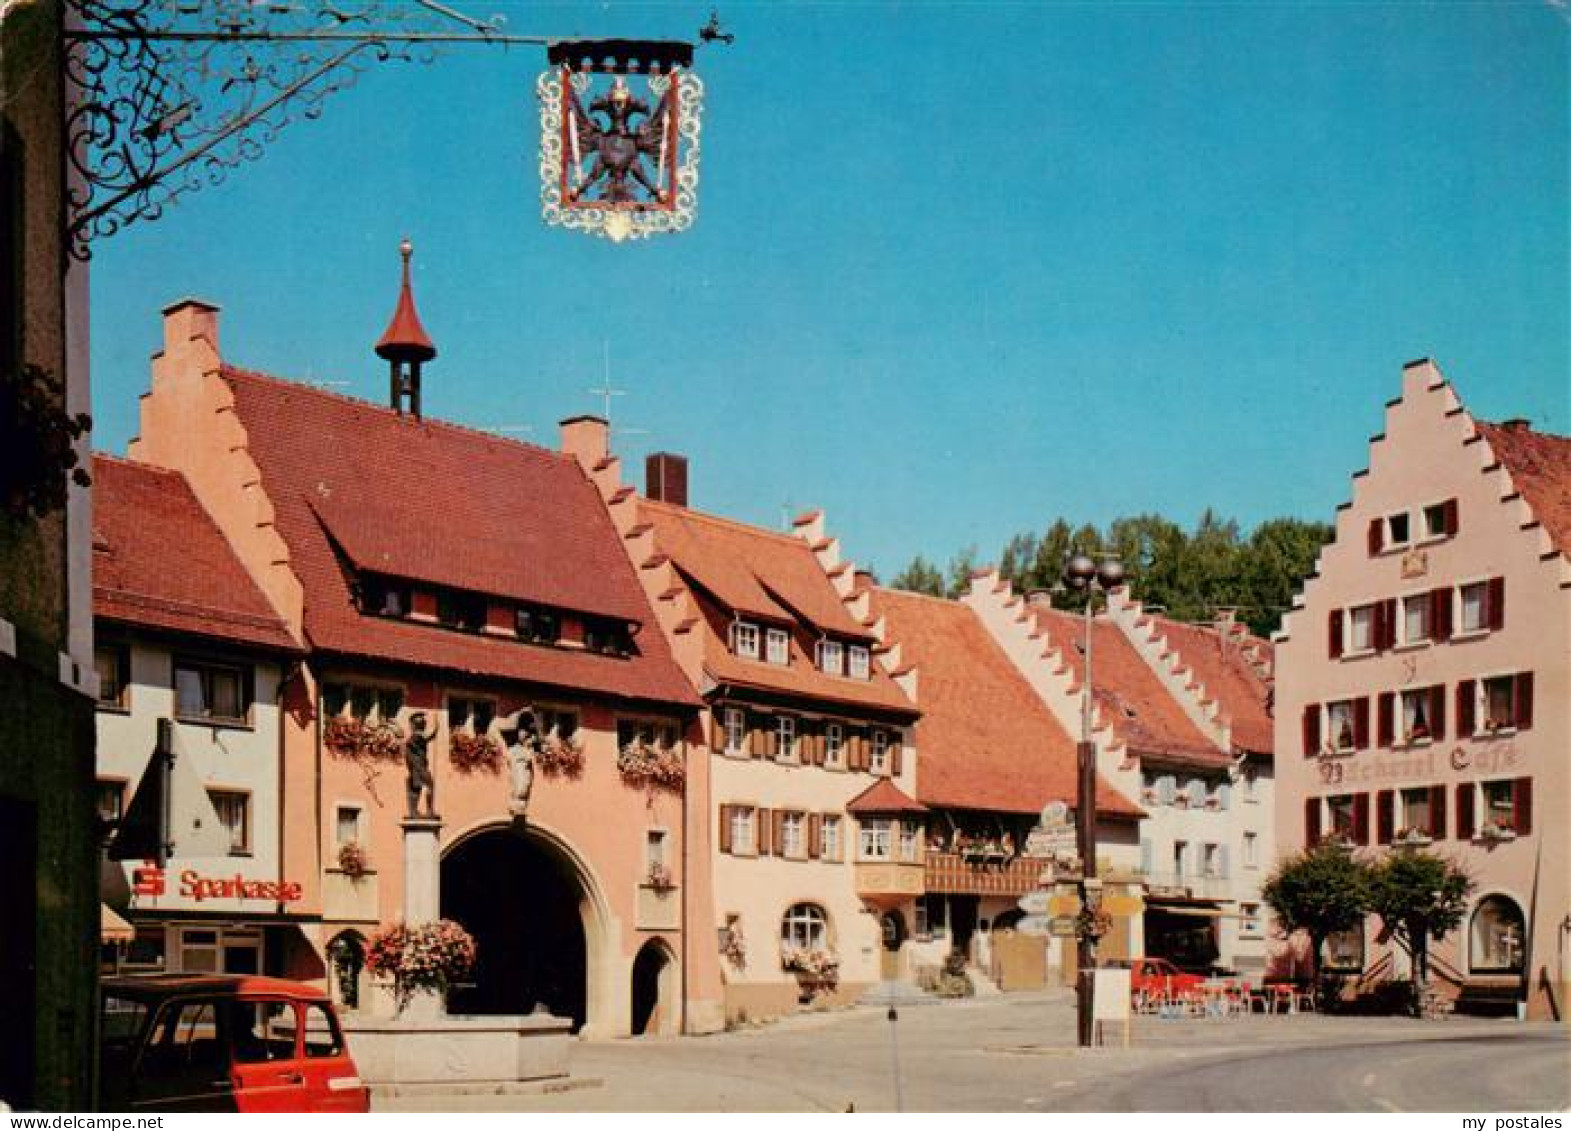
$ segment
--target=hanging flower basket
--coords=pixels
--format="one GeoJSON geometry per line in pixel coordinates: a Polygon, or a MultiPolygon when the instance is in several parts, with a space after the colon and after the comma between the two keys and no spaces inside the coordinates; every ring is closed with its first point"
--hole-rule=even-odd
{"type": "Polygon", "coordinates": [[[387,722],[372,722],[348,716],[336,716],[326,721],[323,733],[323,741],[330,753],[338,757],[362,763],[397,762],[403,755],[403,737],[398,728],[387,722]]]}
{"type": "Polygon", "coordinates": [[[371,863],[368,851],[358,841],[348,841],[340,846],[337,857],[339,869],[352,880],[359,880],[371,870],[371,863]]]}
{"type": "Polygon", "coordinates": [[[499,742],[488,734],[475,734],[462,730],[452,731],[449,737],[449,760],[459,773],[469,775],[479,773],[500,774],[503,765],[504,753],[499,742]]]}
{"type": "Polygon", "coordinates": [[[666,894],[674,890],[677,886],[673,875],[668,867],[662,863],[652,863],[649,868],[644,884],[649,888],[659,894],[666,894]]]}
{"type": "Polygon", "coordinates": [[[618,770],[629,785],[681,793],[685,786],[685,767],[680,754],[674,749],[655,745],[638,738],[623,746],[618,753],[618,770]]]}
{"type": "Polygon", "coordinates": [[[401,1010],[416,992],[443,994],[453,984],[466,978],[474,968],[477,952],[475,941],[462,926],[451,920],[445,919],[412,927],[399,923],[373,936],[366,955],[366,966],[374,975],[393,980],[395,998],[401,1010]]]}
{"type": "Polygon", "coordinates": [[[564,777],[575,779],[581,776],[584,766],[584,748],[582,740],[575,736],[565,737],[553,731],[541,741],[535,764],[546,777],[564,777]]]}

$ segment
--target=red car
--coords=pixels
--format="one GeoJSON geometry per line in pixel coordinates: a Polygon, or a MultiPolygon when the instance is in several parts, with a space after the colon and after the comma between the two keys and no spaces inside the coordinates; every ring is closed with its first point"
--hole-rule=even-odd
{"type": "Polygon", "coordinates": [[[1167,960],[1160,958],[1142,958],[1129,960],[1132,994],[1159,994],[1176,995],[1197,989],[1205,979],[1201,976],[1180,970],[1167,960]]]}
{"type": "Polygon", "coordinates": [[[369,1111],[369,1090],[359,1076],[327,994],[313,986],[281,979],[249,976],[182,974],[107,978],[102,981],[102,1108],[107,1111],[350,1112],[369,1111]]]}

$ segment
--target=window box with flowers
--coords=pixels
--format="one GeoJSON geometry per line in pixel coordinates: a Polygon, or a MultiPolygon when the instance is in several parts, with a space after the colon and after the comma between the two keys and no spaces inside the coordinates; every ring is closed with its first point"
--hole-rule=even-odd
{"type": "Polygon", "coordinates": [[[649,741],[639,733],[619,749],[617,760],[618,769],[624,781],[631,786],[680,793],[685,789],[685,766],[680,752],[674,747],[649,741]]]}
{"type": "Polygon", "coordinates": [[[339,870],[352,881],[358,881],[372,872],[371,859],[368,851],[359,841],[347,841],[338,848],[337,861],[339,870]]]}
{"type": "Polygon", "coordinates": [[[1426,829],[1416,826],[1409,826],[1397,830],[1393,840],[1395,844],[1411,846],[1419,846],[1431,843],[1432,838],[1426,829]]]}
{"type": "Polygon", "coordinates": [[[444,995],[451,986],[467,977],[473,969],[477,954],[475,941],[461,925],[451,920],[444,919],[412,927],[400,922],[373,936],[366,954],[366,967],[376,976],[391,980],[396,1003],[401,1012],[417,994],[444,995]]]}
{"type": "Polygon", "coordinates": [[[488,734],[476,734],[466,730],[456,730],[451,733],[449,739],[449,760],[459,773],[469,775],[480,773],[500,774],[504,759],[504,753],[500,743],[488,734]]]}
{"type": "Polygon", "coordinates": [[[366,764],[380,762],[397,762],[403,756],[403,736],[397,727],[388,722],[363,720],[350,715],[339,715],[328,718],[323,731],[323,742],[330,753],[338,757],[366,764]]]}
{"type": "Polygon", "coordinates": [[[584,745],[582,740],[575,735],[565,735],[554,725],[542,739],[536,761],[537,768],[547,777],[564,777],[575,779],[581,776],[584,766],[584,745]]]}
{"type": "Polygon", "coordinates": [[[1516,833],[1513,828],[1492,822],[1485,822],[1478,830],[1476,836],[1478,840],[1490,843],[1509,841],[1515,839],[1516,833]]]}
{"type": "Polygon", "coordinates": [[[740,916],[733,914],[727,916],[726,925],[718,930],[720,955],[734,968],[739,971],[743,970],[746,964],[746,946],[745,937],[740,916]]]}
{"type": "Polygon", "coordinates": [[[657,862],[651,864],[642,885],[659,895],[667,895],[676,889],[677,885],[671,871],[665,864],[657,862]]]}
{"type": "Polygon", "coordinates": [[[828,950],[786,946],[781,951],[781,963],[783,970],[795,974],[805,999],[821,992],[831,992],[839,985],[839,958],[828,950]]]}

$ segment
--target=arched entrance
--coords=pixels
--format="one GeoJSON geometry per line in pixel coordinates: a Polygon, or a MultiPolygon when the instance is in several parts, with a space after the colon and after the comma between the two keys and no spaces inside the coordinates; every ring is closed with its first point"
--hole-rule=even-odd
{"type": "Polygon", "coordinates": [[[462,924],[475,938],[479,957],[469,985],[455,989],[450,996],[450,1011],[463,1014],[528,1014],[542,1007],[557,1016],[571,1018],[576,1033],[588,1018],[589,955],[586,926],[592,918],[588,888],[577,866],[554,842],[532,830],[494,826],[460,840],[446,853],[441,866],[441,914],[462,924]]]}
{"type": "Polygon", "coordinates": [[[631,1033],[635,1036],[651,1033],[675,1032],[676,1023],[675,962],[668,948],[658,940],[649,940],[638,952],[632,967],[632,996],[631,1033]]]}
{"type": "Polygon", "coordinates": [[[903,915],[897,910],[887,910],[881,918],[881,952],[880,975],[884,981],[893,981],[899,979],[900,969],[900,950],[907,936],[907,930],[903,915]]]}

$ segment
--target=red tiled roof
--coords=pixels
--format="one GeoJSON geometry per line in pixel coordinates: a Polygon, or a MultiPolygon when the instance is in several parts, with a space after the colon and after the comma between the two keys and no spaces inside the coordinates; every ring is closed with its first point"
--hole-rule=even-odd
{"type": "MultiPolygon", "coordinates": [[[[852,618],[809,547],[802,540],[663,503],[640,500],[639,521],[653,527],[657,552],[669,558],[702,600],[719,609],[722,624],[734,614],[808,628],[810,633],[824,633],[876,643],[869,630],[852,618]]],[[[776,665],[734,656],[727,641],[705,617],[697,630],[704,632],[704,669],[717,682],[811,698],[833,703],[916,716],[918,710],[875,658],[871,660],[868,680],[834,676],[822,672],[795,633],[791,634],[789,665],[776,665]]]]}
{"type": "Polygon", "coordinates": [[[571,457],[438,421],[408,417],[383,407],[225,365],[223,373],[276,515],[276,527],[291,549],[291,566],[305,589],[305,631],[312,646],[323,651],[659,702],[695,705],[697,696],[674,662],[595,488],[571,457]],[[639,655],[625,658],[463,634],[429,626],[360,614],[353,604],[348,577],[333,543],[354,565],[420,581],[615,618],[645,626],[636,638],[639,655]]]}
{"type": "MultiPolygon", "coordinates": [[[[1210,768],[1228,765],[1231,753],[1220,750],[1197,727],[1116,625],[1101,616],[1092,621],[1093,694],[1103,720],[1110,723],[1118,737],[1137,753],[1174,762],[1210,768]]],[[[1083,624],[1082,615],[1035,605],[1031,609],[1036,625],[1069,664],[1078,681],[1084,679],[1083,624]]]]}
{"type": "MultiPolygon", "coordinates": [[[[969,607],[957,602],[875,587],[874,608],[885,616],[889,639],[899,643],[903,662],[915,664],[918,677],[918,703],[923,713],[917,725],[917,794],[929,806],[1035,814],[1051,801],[1077,802],[1076,746],[969,607]]],[[[1138,817],[1142,812],[1104,778],[1098,783],[1099,814],[1138,817]]]]}
{"type": "Polygon", "coordinates": [[[94,498],[93,565],[94,615],[103,620],[272,649],[299,651],[299,647],[180,473],[95,453],[92,468],[94,498]]]}
{"type": "Polygon", "coordinates": [[[926,813],[928,808],[900,790],[889,778],[881,778],[846,804],[846,811],[854,815],[871,814],[926,813]]]}
{"type": "Polygon", "coordinates": [[[1571,437],[1535,431],[1523,426],[1496,424],[1475,420],[1475,426],[1510,474],[1515,485],[1562,555],[1571,556],[1571,437]]]}
{"type": "Polygon", "coordinates": [[[1157,631],[1202,686],[1206,694],[1215,699],[1229,723],[1234,748],[1268,755],[1273,749],[1273,720],[1268,706],[1271,701],[1271,688],[1241,651],[1245,646],[1257,646],[1265,643],[1252,638],[1241,625],[1219,630],[1216,626],[1188,624],[1157,616],[1152,616],[1157,631]]]}

